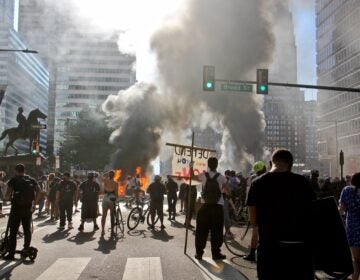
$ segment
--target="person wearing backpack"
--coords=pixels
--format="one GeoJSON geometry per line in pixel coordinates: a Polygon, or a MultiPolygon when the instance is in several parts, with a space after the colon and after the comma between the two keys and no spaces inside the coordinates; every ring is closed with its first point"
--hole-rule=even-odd
{"type": "Polygon", "coordinates": [[[204,252],[209,232],[210,230],[211,238],[211,246],[212,258],[215,260],[221,260],[227,257],[221,253],[221,248],[223,241],[223,229],[224,223],[223,204],[224,202],[222,193],[227,189],[227,181],[224,175],[217,172],[218,160],[214,157],[210,157],[208,160],[208,164],[209,172],[205,172],[198,175],[197,180],[201,181],[203,186],[202,196],[205,202],[198,211],[196,223],[195,242],[196,253],[195,258],[201,260],[204,252]]]}
{"type": "Polygon", "coordinates": [[[18,230],[21,222],[24,232],[24,251],[29,249],[31,241],[31,224],[32,214],[35,210],[35,206],[40,196],[40,189],[35,179],[34,179],[29,176],[25,175],[25,168],[23,164],[18,164],[15,168],[15,176],[9,180],[7,191],[5,196],[6,200],[11,200],[11,207],[8,225],[10,231],[9,242],[9,253],[3,258],[6,260],[14,260],[18,230]]]}

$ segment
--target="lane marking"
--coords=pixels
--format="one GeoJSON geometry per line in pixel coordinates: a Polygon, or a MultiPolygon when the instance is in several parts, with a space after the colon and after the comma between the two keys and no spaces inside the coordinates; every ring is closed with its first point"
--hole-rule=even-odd
{"type": "Polygon", "coordinates": [[[122,280],[163,280],[162,271],[160,257],[149,257],[147,258],[128,258],[126,263],[125,270],[123,275],[122,280]]]}
{"type": "MultiPolygon", "coordinates": [[[[0,277],[4,276],[6,274],[17,266],[21,264],[22,262],[21,260],[7,261],[4,260],[0,261],[0,277]]],[[[2,277],[1,279],[3,279],[2,277]]]]}
{"type": "Polygon", "coordinates": [[[57,280],[77,280],[89,262],[90,262],[91,258],[59,258],[46,270],[36,279],[39,280],[50,280],[48,279],[57,280]]]}
{"type": "Polygon", "coordinates": [[[199,266],[204,279],[209,280],[247,280],[248,278],[243,275],[231,265],[231,263],[227,260],[220,261],[216,262],[210,258],[203,258],[203,261],[200,261],[194,258],[193,259],[199,266]]]}

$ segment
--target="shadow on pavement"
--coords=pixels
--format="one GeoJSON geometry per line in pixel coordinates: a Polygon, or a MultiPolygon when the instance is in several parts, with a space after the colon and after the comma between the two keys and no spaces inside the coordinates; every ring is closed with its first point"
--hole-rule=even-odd
{"type": "Polygon", "coordinates": [[[79,232],[74,236],[71,237],[67,239],[68,241],[76,243],[77,245],[81,245],[87,242],[90,242],[96,239],[94,236],[95,232],[96,231],[91,231],[93,232],[79,232]]]}
{"type": "Polygon", "coordinates": [[[143,238],[147,238],[145,237],[150,236],[150,232],[146,230],[130,230],[126,233],[128,233],[128,235],[136,237],[137,236],[142,236],[143,238]]]}
{"type": "Polygon", "coordinates": [[[243,260],[242,257],[233,257],[230,259],[231,263],[232,263],[240,268],[244,268],[254,270],[256,270],[256,264],[255,262],[251,262],[243,260]]]}
{"type": "Polygon", "coordinates": [[[186,255],[209,279],[213,279],[234,280],[250,280],[250,279],[241,273],[230,264],[225,261],[214,261],[210,258],[206,258],[202,260],[197,260],[193,258],[186,254],[186,255]]]}
{"type": "Polygon", "coordinates": [[[45,243],[51,243],[55,241],[60,240],[67,238],[70,234],[70,230],[66,230],[60,231],[62,230],[57,230],[56,232],[49,234],[47,234],[42,238],[45,243]]]}
{"type": "Polygon", "coordinates": [[[156,230],[152,230],[152,234],[151,238],[158,240],[165,241],[163,242],[168,242],[170,240],[174,238],[174,236],[170,236],[166,231],[167,230],[159,230],[161,231],[156,230]]]}
{"type": "Polygon", "coordinates": [[[112,250],[115,250],[118,239],[114,237],[109,237],[109,239],[106,239],[102,236],[101,236],[98,242],[98,248],[94,249],[95,251],[99,251],[103,253],[104,254],[110,254],[112,250]]]}
{"type": "Polygon", "coordinates": [[[16,262],[7,261],[1,264],[0,267],[0,279],[7,279],[5,280],[11,279],[11,273],[13,269],[14,269],[21,264],[22,264],[22,261],[20,260],[16,260],[16,262]],[[11,264],[12,263],[14,264],[11,264]]]}

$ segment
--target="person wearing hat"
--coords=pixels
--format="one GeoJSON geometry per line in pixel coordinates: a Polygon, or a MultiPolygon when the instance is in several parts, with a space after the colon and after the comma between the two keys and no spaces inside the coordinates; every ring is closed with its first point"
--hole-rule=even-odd
{"type": "Polygon", "coordinates": [[[98,198],[100,190],[100,186],[95,180],[95,172],[88,172],[88,179],[82,183],[81,183],[79,188],[80,194],[80,199],[82,203],[81,214],[81,223],[78,229],[80,231],[84,231],[84,224],[87,219],[92,219],[93,221],[94,231],[98,230],[99,228],[96,221],[98,214],[97,207],[98,209],[98,198]]]}
{"type": "Polygon", "coordinates": [[[155,212],[157,212],[157,214],[160,220],[161,224],[161,229],[165,229],[165,227],[163,223],[163,205],[164,195],[166,194],[166,190],[165,185],[161,183],[161,176],[157,175],[154,178],[154,182],[150,184],[146,192],[151,195],[150,196],[150,212],[152,225],[148,228],[153,229],[154,229],[155,212]]]}
{"type": "MultiPolygon", "coordinates": [[[[258,228],[253,226],[252,231],[251,241],[250,248],[250,253],[243,257],[243,259],[248,261],[255,262],[256,260],[255,254],[258,246],[258,228]]],[[[250,181],[252,182],[257,178],[263,174],[266,173],[266,166],[264,162],[262,161],[258,161],[253,164],[253,171],[256,173],[251,176],[250,181]]]]}

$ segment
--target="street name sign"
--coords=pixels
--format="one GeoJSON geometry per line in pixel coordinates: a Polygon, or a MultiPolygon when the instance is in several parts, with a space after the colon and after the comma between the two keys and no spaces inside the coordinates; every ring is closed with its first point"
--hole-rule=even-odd
{"type": "Polygon", "coordinates": [[[34,129],[46,129],[47,127],[47,125],[45,124],[41,124],[37,125],[32,125],[31,128],[34,129]]]}
{"type": "Polygon", "coordinates": [[[252,92],[253,90],[253,86],[250,84],[231,84],[227,83],[229,84],[221,84],[220,89],[223,91],[230,91],[247,92],[252,92]]]}

